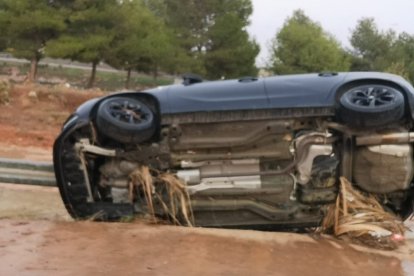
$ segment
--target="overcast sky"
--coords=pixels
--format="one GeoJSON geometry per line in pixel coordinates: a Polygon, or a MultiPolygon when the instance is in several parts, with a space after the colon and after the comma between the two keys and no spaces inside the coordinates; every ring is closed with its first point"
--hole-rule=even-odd
{"type": "Polygon", "coordinates": [[[294,10],[301,9],[312,19],[320,23],[324,29],[336,37],[344,46],[350,46],[348,41],[350,34],[350,30],[354,28],[358,20],[363,17],[374,17],[380,29],[387,29],[391,28],[399,32],[404,31],[414,35],[414,0],[317,0],[252,0],[254,11],[251,21],[251,25],[248,29],[250,33],[259,43],[261,47],[261,52],[257,61],[258,65],[263,65],[268,58],[268,44],[282,26],[286,18],[291,15],[294,10]]]}

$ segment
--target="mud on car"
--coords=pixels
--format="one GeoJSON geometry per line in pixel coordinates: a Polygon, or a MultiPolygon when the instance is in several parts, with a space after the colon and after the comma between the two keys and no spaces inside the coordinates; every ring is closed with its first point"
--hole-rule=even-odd
{"type": "MultiPolygon", "coordinates": [[[[231,227],[282,226],[287,227],[309,227],[319,225],[329,205],[337,199],[339,178],[343,176],[352,181],[358,190],[376,195],[384,208],[404,218],[412,213],[413,187],[413,144],[414,89],[407,81],[395,75],[372,72],[351,72],[277,76],[260,79],[248,77],[234,80],[210,81],[188,78],[182,84],[163,87],[137,92],[118,93],[91,100],[80,106],[67,120],[54,145],[54,167],[61,196],[69,213],[75,218],[94,218],[102,220],[118,220],[127,217],[150,212],[161,219],[172,219],[171,210],[167,211],[166,205],[179,209],[181,204],[189,204],[196,226],[231,227]],[[171,175],[182,184],[188,197],[186,201],[169,202],[171,193],[159,180],[160,175],[171,175]],[[137,170],[141,171],[147,168],[147,181],[143,175],[132,181],[137,170]],[[150,189],[141,188],[149,181],[151,185],[150,189]]],[[[183,220],[182,214],[173,218],[183,220]]]]}

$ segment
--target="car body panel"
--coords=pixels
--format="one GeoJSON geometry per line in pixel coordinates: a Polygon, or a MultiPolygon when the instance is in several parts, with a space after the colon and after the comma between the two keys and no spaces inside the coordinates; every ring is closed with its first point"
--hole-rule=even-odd
{"type": "Polygon", "coordinates": [[[264,79],[267,93],[269,100],[270,108],[284,108],[307,107],[318,107],[333,106],[333,100],[330,92],[341,83],[342,83],[346,75],[346,73],[337,74],[317,75],[315,74],[299,75],[277,76],[264,79]]]}
{"type": "Polygon", "coordinates": [[[224,81],[212,81],[187,85],[175,85],[168,87],[149,90],[144,92],[152,94],[159,99],[161,107],[162,114],[170,114],[191,112],[204,111],[221,111],[247,109],[260,109],[269,108],[268,99],[265,91],[263,79],[249,82],[245,82],[236,80],[228,80],[224,81]],[[166,99],[164,94],[167,94],[166,99]]]}
{"type": "Polygon", "coordinates": [[[176,85],[152,89],[143,91],[159,99],[161,114],[171,114],[195,112],[203,112],[245,110],[278,109],[284,108],[307,107],[313,108],[318,107],[335,107],[336,103],[335,98],[337,90],[341,87],[349,83],[363,81],[384,81],[393,83],[401,88],[406,95],[414,119],[414,88],[401,77],[391,74],[375,72],[350,72],[352,73],[318,74],[307,74],[280,76],[269,77],[245,82],[239,80],[211,81],[189,85],[176,85]]]}
{"type": "Polygon", "coordinates": [[[103,97],[85,102],[76,110],[76,114],[82,118],[86,119],[93,108],[103,100],[110,97],[119,96],[132,96],[136,93],[149,95],[157,100],[161,115],[176,114],[195,112],[204,112],[244,110],[262,110],[292,108],[302,108],[335,107],[336,103],[335,96],[340,87],[354,82],[383,81],[390,82],[400,87],[406,98],[412,118],[414,118],[414,89],[410,83],[398,76],[386,73],[372,72],[354,72],[350,73],[340,73],[332,75],[308,74],[281,76],[270,77],[246,82],[237,80],[217,81],[210,81],[188,85],[174,85],[154,88],[138,92],[126,92],[116,93],[103,97]]]}

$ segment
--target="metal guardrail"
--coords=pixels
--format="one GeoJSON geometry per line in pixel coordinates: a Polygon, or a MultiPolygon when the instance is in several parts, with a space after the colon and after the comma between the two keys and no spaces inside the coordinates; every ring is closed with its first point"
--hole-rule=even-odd
{"type": "Polygon", "coordinates": [[[49,186],[56,187],[56,181],[53,167],[53,163],[45,162],[31,161],[11,159],[0,158],[0,183],[17,184],[22,184],[44,186],[49,186]]]}

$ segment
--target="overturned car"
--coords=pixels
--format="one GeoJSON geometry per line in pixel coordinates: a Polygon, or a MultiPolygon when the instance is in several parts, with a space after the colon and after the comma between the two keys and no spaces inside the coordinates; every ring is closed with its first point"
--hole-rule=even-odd
{"type": "Polygon", "coordinates": [[[385,209],[404,218],[412,213],[413,181],[413,148],[414,88],[402,78],[389,74],[370,72],[330,73],[278,76],[261,79],[247,77],[236,80],[202,82],[188,78],[183,84],[157,88],[145,91],[113,94],[85,102],[69,117],[54,145],[54,167],[61,196],[69,213],[75,218],[94,218],[102,220],[118,220],[138,214],[152,213],[158,218],[183,221],[186,216],[177,211],[184,204],[188,204],[194,225],[217,227],[310,227],[319,225],[327,209],[337,198],[339,177],[343,176],[352,181],[357,188],[364,192],[375,194],[385,209]],[[183,184],[188,200],[177,200],[167,195],[172,193],[159,178],[167,173],[183,184]],[[147,174],[135,177],[137,171],[142,172],[145,167],[147,174]],[[144,190],[144,183],[151,182],[151,187],[144,190]]]}

